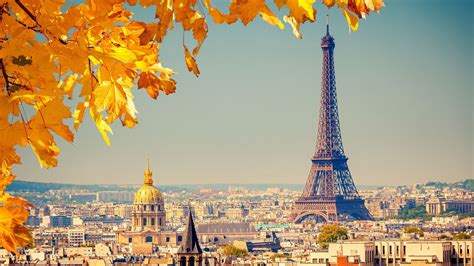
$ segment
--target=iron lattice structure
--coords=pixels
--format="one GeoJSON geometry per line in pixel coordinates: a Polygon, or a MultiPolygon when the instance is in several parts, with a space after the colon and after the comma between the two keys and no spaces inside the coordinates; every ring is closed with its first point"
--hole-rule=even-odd
{"type": "Polygon", "coordinates": [[[360,198],[347,164],[348,159],[345,155],[342,140],[339,119],[336,89],[334,62],[334,51],[335,45],[334,38],[330,35],[328,26],[326,35],[322,39],[321,47],[323,51],[322,80],[321,83],[321,98],[317,142],[315,153],[312,159],[312,166],[304,189],[301,196],[296,202],[295,212],[293,213],[292,220],[298,223],[310,216],[315,216],[322,217],[327,221],[335,221],[346,218],[351,217],[358,219],[371,219],[371,216],[364,204],[364,200],[360,198]]]}

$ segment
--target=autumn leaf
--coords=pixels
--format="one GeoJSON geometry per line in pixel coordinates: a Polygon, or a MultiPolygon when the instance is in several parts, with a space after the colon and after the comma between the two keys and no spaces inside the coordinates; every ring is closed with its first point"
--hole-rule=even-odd
{"type": "Polygon", "coordinates": [[[11,184],[15,178],[15,177],[11,172],[8,161],[4,160],[2,162],[0,178],[0,196],[2,196],[7,186],[11,184]]]}
{"type": "Polygon", "coordinates": [[[9,251],[13,252],[18,254],[16,248],[25,246],[30,243],[32,239],[29,231],[23,224],[27,219],[29,212],[22,206],[9,204],[9,205],[0,206],[0,242],[1,246],[9,251]]]}
{"type": "Polygon", "coordinates": [[[349,27],[352,31],[356,31],[358,28],[358,19],[356,15],[349,13],[346,9],[342,9],[342,11],[347,20],[348,25],[349,27]]]}
{"type": "Polygon", "coordinates": [[[103,115],[98,112],[94,106],[89,107],[91,117],[96,125],[105,142],[109,147],[110,145],[110,140],[108,136],[108,133],[113,134],[111,127],[103,120],[103,115]]]}
{"type": "Polygon", "coordinates": [[[287,0],[286,5],[290,11],[290,16],[296,18],[294,19],[300,23],[303,23],[308,20],[311,21],[315,21],[315,9],[313,8],[313,4],[314,4],[316,0],[287,0]]]}
{"type": "Polygon", "coordinates": [[[299,39],[303,38],[299,30],[300,26],[300,23],[293,17],[285,16],[284,19],[284,21],[290,24],[293,30],[293,34],[299,39]]]}
{"type": "Polygon", "coordinates": [[[184,46],[185,55],[186,65],[188,69],[188,71],[193,72],[197,78],[199,76],[200,72],[198,68],[197,64],[194,58],[191,54],[186,46],[184,46]]]}
{"type": "Polygon", "coordinates": [[[146,89],[150,97],[151,97],[156,100],[159,94],[158,79],[153,73],[145,72],[144,72],[140,74],[140,78],[138,82],[138,87],[139,89],[144,88],[146,89]]]}
{"type": "Polygon", "coordinates": [[[334,5],[336,1],[337,0],[322,0],[322,1],[328,8],[332,8],[334,5]]]}

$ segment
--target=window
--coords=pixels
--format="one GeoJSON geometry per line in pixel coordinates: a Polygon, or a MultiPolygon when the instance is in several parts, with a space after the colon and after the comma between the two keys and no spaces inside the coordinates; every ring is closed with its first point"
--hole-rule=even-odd
{"type": "Polygon", "coordinates": [[[132,243],[132,238],[130,236],[128,239],[128,243],[132,243]]]}
{"type": "Polygon", "coordinates": [[[158,207],[159,212],[161,209],[159,204],[158,207]]]}
{"type": "Polygon", "coordinates": [[[403,254],[406,254],[406,246],[404,244],[403,249],[403,254]]]}
{"type": "Polygon", "coordinates": [[[182,240],[182,236],[178,236],[177,239],[178,242],[181,242],[182,240]]]}
{"type": "Polygon", "coordinates": [[[166,242],[170,242],[170,237],[167,236],[166,238],[166,242]]]}
{"type": "Polygon", "coordinates": [[[145,206],[144,204],[143,209],[145,212],[147,208],[146,209],[146,205],[145,206]]]}
{"type": "Polygon", "coordinates": [[[382,246],[382,255],[385,255],[385,246],[382,246]]]}
{"type": "Polygon", "coordinates": [[[146,226],[147,224],[147,218],[143,218],[143,226],[146,226]]]}
{"type": "Polygon", "coordinates": [[[160,217],[159,219],[159,225],[161,226],[162,225],[162,221],[160,217]]]}
{"type": "Polygon", "coordinates": [[[154,211],[155,208],[154,207],[156,206],[152,205],[151,206],[151,211],[154,211]]]}
{"type": "Polygon", "coordinates": [[[152,236],[147,236],[145,242],[147,243],[151,243],[153,240],[152,236]]]}
{"type": "Polygon", "coordinates": [[[377,245],[375,248],[375,253],[377,256],[379,252],[378,247],[377,245]]]}
{"type": "Polygon", "coordinates": [[[154,226],[155,224],[155,218],[151,218],[151,225],[154,226]]]}
{"type": "Polygon", "coordinates": [[[392,246],[389,246],[389,254],[392,255],[392,246]]]}

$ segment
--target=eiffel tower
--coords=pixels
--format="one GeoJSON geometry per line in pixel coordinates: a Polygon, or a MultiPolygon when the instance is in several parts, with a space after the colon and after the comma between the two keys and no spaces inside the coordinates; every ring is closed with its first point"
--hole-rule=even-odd
{"type": "Polygon", "coordinates": [[[335,44],[334,39],[329,32],[329,23],[326,34],[322,39],[321,47],[323,51],[322,80],[321,83],[321,97],[317,143],[315,153],[312,159],[312,166],[304,189],[300,197],[295,203],[295,209],[290,219],[297,224],[309,218],[316,218],[316,221],[334,222],[340,220],[356,219],[361,220],[368,220],[372,218],[359,195],[349,170],[347,163],[348,158],[346,157],[344,152],[339,121],[338,109],[336,93],[336,88],[334,64],[334,52],[335,44]]]}

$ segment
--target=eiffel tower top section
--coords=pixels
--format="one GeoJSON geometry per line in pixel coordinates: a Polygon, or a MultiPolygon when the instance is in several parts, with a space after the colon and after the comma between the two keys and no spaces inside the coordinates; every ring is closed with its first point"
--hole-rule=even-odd
{"type": "Polygon", "coordinates": [[[331,49],[333,50],[335,46],[334,38],[330,35],[329,30],[329,25],[328,23],[326,28],[327,30],[326,34],[322,39],[321,47],[324,51],[324,49],[331,49]]]}
{"type": "Polygon", "coordinates": [[[339,160],[337,159],[347,160],[344,152],[339,121],[336,86],[334,63],[334,51],[335,45],[334,38],[330,35],[328,23],[326,35],[322,38],[321,47],[323,51],[323,62],[321,88],[321,97],[319,118],[318,135],[316,150],[314,155],[313,160],[339,160]]]}

